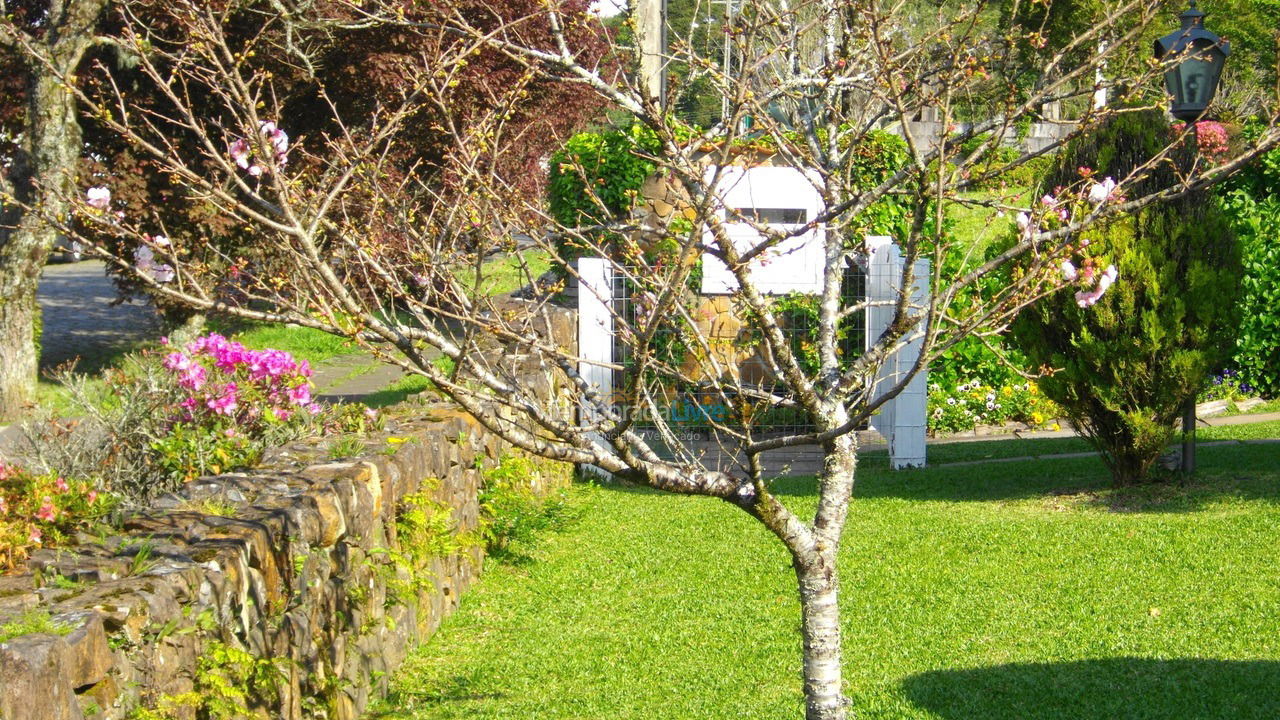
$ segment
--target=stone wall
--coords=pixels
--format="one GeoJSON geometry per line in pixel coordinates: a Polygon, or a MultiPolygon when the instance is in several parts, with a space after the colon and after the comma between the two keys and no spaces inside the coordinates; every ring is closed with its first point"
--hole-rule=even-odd
{"type": "MultiPolygon", "coordinates": [[[[51,619],[59,631],[24,635],[0,642],[0,720],[69,720],[83,718],[195,718],[198,706],[210,717],[356,719],[412,646],[433,632],[481,570],[484,556],[478,539],[480,471],[510,449],[462,413],[441,402],[424,403],[389,432],[365,439],[369,453],[354,462],[325,460],[323,440],[282,447],[252,473],[201,478],[126,522],[119,536],[83,539],[73,551],[41,551],[32,558],[30,574],[0,578],[0,626],[33,611],[51,619]],[[402,514],[408,497],[451,529],[447,537],[429,538],[448,551],[423,557],[421,537],[406,538],[402,514]],[[224,683],[259,689],[243,699],[221,689],[224,683]]],[[[558,403],[557,382],[532,359],[524,370],[541,397],[558,403]]],[[[529,483],[543,489],[568,482],[568,468],[540,465],[547,470],[529,483]]],[[[554,335],[572,331],[572,317],[554,335]]]]}

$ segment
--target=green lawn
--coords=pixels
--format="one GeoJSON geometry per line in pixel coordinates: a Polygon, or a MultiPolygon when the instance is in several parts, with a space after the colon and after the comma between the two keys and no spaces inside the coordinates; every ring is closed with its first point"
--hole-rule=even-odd
{"type": "MultiPolygon", "coordinates": [[[[1113,491],[1097,458],[1002,463],[890,473],[871,460],[861,475],[842,554],[846,679],[858,718],[940,718],[951,719],[1280,718],[1280,489],[1280,445],[1202,447],[1199,476],[1193,483],[1113,491]]],[[[534,562],[519,567],[492,565],[435,637],[411,657],[396,678],[396,693],[371,717],[384,719],[507,718],[795,718],[800,716],[798,613],[789,561],[777,542],[740,512],[720,502],[610,486],[575,489],[584,514],[573,526],[546,539],[534,562]]],[[[805,510],[814,504],[812,480],[798,479],[777,484],[789,504],[805,510]]]]}

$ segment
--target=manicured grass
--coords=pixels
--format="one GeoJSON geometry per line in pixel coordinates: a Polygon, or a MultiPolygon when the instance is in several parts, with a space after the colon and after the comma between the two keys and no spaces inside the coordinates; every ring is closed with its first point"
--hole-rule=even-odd
{"type": "Polygon", "coordinates": [[[424,391],[433,386],[430,380],[420,375],[407,375],[382,390],[364,397],[362,402],[369,407],[380,408],[394,405],[403,401],[409,397],[424,391]]]}
{"type": "Polygon", "coordinates": [[[210,323],[210,329],[224,334],[252,349],[276,349],[285,351],[300,359],[305,359],[314,364],[339,356],[361,352],[359,348],[349,341],[321,331],[304,327],[262,323],[215,321],[210,323]]]}
{"type": "MultiPolygon", "coordinates": [[[[482,267],[482,295],[489,296],[511,293],[523,287],[550,269],[551,263],[549,254],[542,250],[530,249],[516,254],[504,255],[488,260],[482,267]]],[[[467,285],[474,284],[475,278],[473,273],[462,272],[459,277],[467,285]]]]}
{"type": "MultiPolygon", "coordinates": [[[[858,718],[943,718],[947,719],[1276,718],[1280,711],[1280,566],[1274,529],[1280,524],[1280,453],[1273,444],[1203,447],[1199,475],[1190,483],[1115,490],[1097,458],[991,464],[890,473],[870,462],[861,473],[841,556],[847,689],[858,718]]],[[[490,563],[485,576],[432,640],[413,654],[394,681],[395,693],[372,717],[387,720],[466,718],[800,718],[798,608],[788,558],[776,540],[741,512],[721,502],[608,485],[574,491],[584,512],[575,525],[546,539],[534,562],[517,568],[490,563]]],[[[807,512],[815,502],[811,478],[777,481],[786,503],[807,512]]]]}

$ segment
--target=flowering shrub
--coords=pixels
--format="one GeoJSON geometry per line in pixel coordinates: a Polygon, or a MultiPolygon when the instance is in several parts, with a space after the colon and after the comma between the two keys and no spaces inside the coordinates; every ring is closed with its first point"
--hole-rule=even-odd
{"type": "Polygon", "coordinates": [[[928,398],[928,429],[931,434],[968,431],[979,425],[997,425],[1009,422],[1021,422],[1036,428],[1045,427],[1059,415],[1059,410],[1053,402],[1041,395],[1037,386],[1030,382],[1003,385],[997,388],[973,380],[950,387],[935,382],[930,384],[928,398]]]}
{"type": "Polygon", "coordinates": [[[1220,400],[1240,401],[1251,397],[1256,394],[1256,389],[1241,377],[1240,373],[1232,369],[1226,369],[1211,376],[1205,388],[1201,390],[1197,397],[1197,402],[1208,402],[1220,400]]]}
{"type": "MultiPolygon", "coordinates": [[[[23,429],[34,469],[94,480],[100,489],[109,489],[129,504],[140,505],[192,478],[254,463],[265,449],[315,430],[320,407],[312,400],[309,364],[278,350],[251,350],[216,334],[201,337],[184,347],[159,352],[146,351],[125,357],[118,367],[105,370],[99,382],[69,371],[55,372],[54,377],[68,392],[76,420],[48,419],[27,424],[23,429]]],[[[367,426],[378,422],[377,417],[362,419],[367,426]]]]}
{"type": "Polygon", "coordinates": [[[172,382],[164,412],[169,432],[151,444],[168,476],[183,480],[256,461],[264,441],[290,425],[305,421],[321,409],[312,399],[309,377],[313,374],[306,360],[298,362],[288,353],[277,350],[251,350],[214,332],[190,342],[184,349],[167,354],[162,363],[172,382]]]}
{"type": "Polygon", "coordinates": [[[16,466],[0,463],[0,571],[9,572],[20,566],[35,548],[61,545],[76,528],[106,515],[115,505],[114,497],[98,491],[90,484],[82,481],[69,481],[55,473],[35,474],[16,466]]]}
{"type": "MultiPolygon", "coordinates": [[[[1225,159],[1230,154],[1231,148],[1232,133],[1227,127],[1216,121],[1206,120],[1197,122],[1195,126],[1195,136],[1199,152],[1202,157],[1212,163],[1218,163],[1225,159]]],[[[1174,135],[1179,135],[1186,131],[1186,123],[1175,123],[1171,129],[1174,135]]]]}

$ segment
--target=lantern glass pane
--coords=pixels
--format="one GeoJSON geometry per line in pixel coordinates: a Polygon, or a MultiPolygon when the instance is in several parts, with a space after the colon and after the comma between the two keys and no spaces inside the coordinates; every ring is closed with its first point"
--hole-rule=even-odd
{"type": "Polygon", "coordinates": [[[1214,64],[1198,57],[1190,57],[1181,64],[1179,75],[1182,87],[1181,97],[1177,98],[1182,102],[1191,105],[1206,105],[1210,99],[1213,91],[1214,64]]]}

